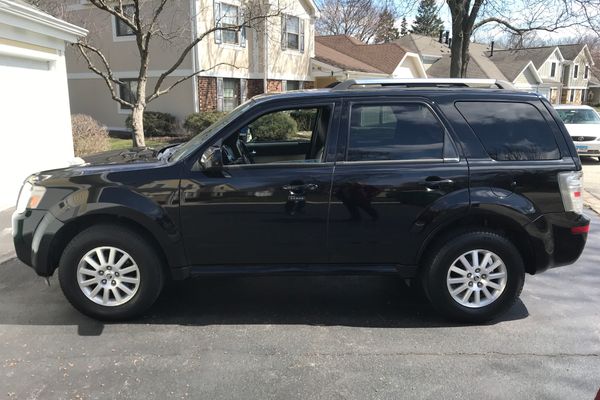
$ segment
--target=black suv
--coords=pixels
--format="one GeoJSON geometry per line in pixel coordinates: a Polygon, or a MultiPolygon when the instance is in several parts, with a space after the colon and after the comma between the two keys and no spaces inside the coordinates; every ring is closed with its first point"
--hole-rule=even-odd
{"type": "Polygon", "coordinates": [[[584,249],[590,220],[582,214],[582,168],[571,138],[551,105],[540,95],[509,90],[496,81],[429,80],[383,81],[345,81],[332,88],[256,96],[186,143],[157,150],[141,149],[104,153],[89,157],[83,165],[33,174],[24,183],[13,219],[14,243],[19,259],[46,278],[56,271],[65,296],[81,312],[100,319],[122,319],[141,314],[155,302],[166,280],[220,274],[388,274],[417,280],[434,306],[450,319],[472,322],[488,321],[510,308],[521,292],[526,272],[531,274],[575,262],[584,249]]]}

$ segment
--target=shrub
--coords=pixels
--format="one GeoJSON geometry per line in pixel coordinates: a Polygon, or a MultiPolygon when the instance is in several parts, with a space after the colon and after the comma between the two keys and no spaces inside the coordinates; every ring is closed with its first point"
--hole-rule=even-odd
{"type": "Polygon", "coordinates": [[[71,117],[73,137],[75,155],[78,157],[109,150],[110,144],[108,132],[106,128],[101,125],[89,115],[76,114],[71,117]]]}
{"type": "Polygon", "coordinates": [[[291,111],[290,115],[296,122],[298,127],[298,131],[312,131],[316,114],[316,109],[299,109],[301,110],[291,111]]]}
{"type": "Polygon", "coordinates": [[[298,130],[298,126],[295,120],[286,112],[276,112],[265,115],[261,117],[250,125],[251,133],[252,137],[257,141],[272,141],[283,140],[292,137],[298,130]]]}
{"type": "MultiPolygon", "coordinates": [[[[146,137],[165,136],[174,136],[177,132],[176,118],[172,114],[152,111],[148,111],[144,113],[143,121],[144,125],[144,134],[146,137]]],[[[131,115],[126,118],[126,126],[131,129],[133,128],[131,115]]]]}
{"type": "Polygon", "coordinates": [[[184,123],[184,127],[192,136],[196,135],[204,130],[217,121],[224,117],[228,113],[224,112],[218,112],[210,112],[194,113],[187,116],[184,123]]]}

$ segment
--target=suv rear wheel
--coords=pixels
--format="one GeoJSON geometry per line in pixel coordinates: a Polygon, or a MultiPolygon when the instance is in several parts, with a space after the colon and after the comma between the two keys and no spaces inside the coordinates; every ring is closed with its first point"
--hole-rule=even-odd
{"type": "Polygon", "coordinates": [[[451,319],[463,322],[484,322],[497,317],[508,310],[514,303],[520,294],[524,283],[524,267],[522,259],[516,247],[505,237],[495,232],[486,230],[479,230],[464,233],[444,241],[433,249],[422,275],[422,281],[426,294],[436,309],[451,319]]]}
{"type": "Polygon", "coordinates": [[[107,320],[117,320],[130,318],[140,314],[152,305],[161,291],[163,280],[160,258],[144,238],[134,231],[118,225],[99,225],[88,228],[77,235],[66,247],[61,258],[59,268],[59,281],[64,294],[74,307],[83,313],[92,317],[107,320]]]}

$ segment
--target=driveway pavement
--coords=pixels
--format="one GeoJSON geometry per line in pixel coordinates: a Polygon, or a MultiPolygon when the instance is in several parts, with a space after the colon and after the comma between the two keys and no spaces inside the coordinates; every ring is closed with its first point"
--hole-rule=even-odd
{"type": "Polygon", "coordinates": [[[521,299],[504,318],[485,326],[461,326],[441,320],[417,291],[390,277],[305,277],[219,278],[182,282],[168,286],[147,317],[127,323],[104,324],[79,315],[64,299],[54,277],[49,288],[28,268],[15,260],[0,265],[0,399],[118,399],[122,398],[193,399],[388,399],[411,398],[448,399],[594,399],[600,387],[600,233],[600,218],[594,216],[592,231],[583,257],[574,265],[528,278],[521,299]]]}

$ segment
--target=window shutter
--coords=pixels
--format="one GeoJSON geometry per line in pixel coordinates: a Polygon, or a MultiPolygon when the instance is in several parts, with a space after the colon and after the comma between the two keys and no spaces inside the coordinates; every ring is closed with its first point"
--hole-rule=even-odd
{"type": "MultiPolygon", "coordinates": [[[[214,20],[215,28],[220,28],[221,26],[221,3],[217,2],[214,2],[213,10],[214,12],[214,20]]],[[[220,44],[222,41],[222,31],[217,29],[214,33],[215,43],[220,44]]]]}
{"type": "Polygon", "coordinates": [[[281,85],[282,83],[282,91],[288,91],[287,86],[287,80],[282,80],[281,83],[282,81],[281,85]]]}
{"type": "Polygon", "coordinates": [[[246,47],[246,29],[245,22],[247,11],[245,8],[241,10],[238,10],[238,24],[240,27],[240,29],[238,33],[239,41],[240,46],[245,47],[246,47]]]}
{"type": "Polygon", "coordinates": [[[223,78],[219,77],[216,80],[217,102],[216,107],[217,105],[217,111],[223,111],[223,78]]]}
{"type": "Polygon", "coordinates": [[[247,79],[242,78],[241,80],[240,78],[240,103],[242,103],[246,101],[247,97],[247,79]]]}
{"type": "Polygon", "coordinates": [[[281,33],[282,31],[281,43],[282,49],[285,50],[287,49],[287,19],[286,15],[282,15],[281,18],[281,33]]]}
{"type": "Polygon", "coordinates": [[[299,38],[300,43],[299,44],[299,48],[300,52],[304,52],[305,33],[304,29],[305,29],[304,25],[304,21],[303,19],[299,19],[299,29],[300,33],[299,38]]]}

